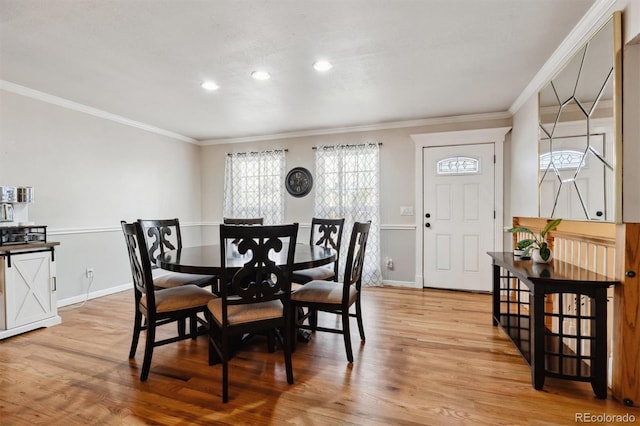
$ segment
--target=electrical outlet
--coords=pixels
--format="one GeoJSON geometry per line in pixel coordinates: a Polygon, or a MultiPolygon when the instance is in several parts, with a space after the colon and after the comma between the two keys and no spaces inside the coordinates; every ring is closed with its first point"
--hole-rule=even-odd
{"type": "Polygon", "coordinates": [[[392,270],[393,270],[394,266],[393,259],[389,258],[387,258],[387,262],[386,263],[387,269],[392,270]]]}
{"type": "Polygon", "coordinates": [[[87,268],[86,271],[86,277],[89,278],[93,278],[94,276],[94,269],[92,268],[87,268]]]}

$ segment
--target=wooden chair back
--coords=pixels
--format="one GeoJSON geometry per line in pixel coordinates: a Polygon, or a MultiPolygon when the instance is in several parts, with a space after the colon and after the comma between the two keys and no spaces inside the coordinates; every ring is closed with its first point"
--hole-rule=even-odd
{"type": "Polygon", "coordinates": [[[371,221],[363,222],[358,222],[354,223],[352,230],[346,261],[344,277],[343,296],[343,300],[348,300],[349,287],[354,284],[359,293],[361,288],[362,274],[364,263],[366,250],[366,246],[370,229],[371,221]]]}
{"type": "Polygon", "coordinates": [[[335,277],[338,277],[338,273],[339,257],[342,239],[345,218],[333,219],[316,218],[312,218],[310,237],[310,245],[317,245],[322,246],[336,250],[336,260],[334,263],[334,271],[335,277]]]}
{"type": "Polygon", "coordinates": [[[226,218],[228,217],[223,218],[223,224],[236,225],[263,225],[264,220],[262,217],[258,218],[226,218]]]}
{"type": "Polygon", "coordinates": [[[143,295],[147,296],[147,304],[150,315],[155,309],[155,297],[153,281],[152,268],[146,241],[142,227],[139,222],[127,223],[121,220],[121,226],[123,231],[128,252],[134,287],[136,304],[136,310],[143,295]]]}
{"type": "Polygon", "coordinates": [[[230,284],[221,287],[223,326],[227,323],[227,306],[243,304],[259,303],[278,299],[282,301],[287,310],[291,291],[291,279],[298,228],[298,223],[288,225],[266,226],[246,226],[220,225],[221,266],[221,281],[230,284]],[[226,268],[226,260],[229,255],[247,256],[243,267],[239,269],[226,268]],[[287,249],[286,264],[278,265],[268,257],[271,251],[280,252],[287,249]],[[229,250],[238,251],[228,255],[229,250]]]}
{"type": "Polygon", "coordinates": [[[166,250],[182,249],[182,242],[179,221],[177,217],[172,219],[146,220],[142,219],[138,219],[138,223],[141,225],[147,246],[148,250],[148,255],[153,269],[157,268],[157,257],[166,250]]]}

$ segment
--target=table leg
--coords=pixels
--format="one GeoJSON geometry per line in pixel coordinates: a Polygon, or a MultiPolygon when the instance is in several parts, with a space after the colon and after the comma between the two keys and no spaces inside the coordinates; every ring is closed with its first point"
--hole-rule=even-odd
{"type": "Polygon", "coordinates": [[[545,347],[544,302],[544,293],[536,287],[530,301],[530,315],[531,363],[532,385],[537,390],[543,389],[545,378],[545,347]]]}
{"type": "Polygon", "coordinates": [[[599,399],[607,399],[607,329],[606,325],[607,319],[607,304],[606,289],[597,289],[595,297],[595,303],[591,303],[591,315],[595,320],[595,326],[592,332],[595,332],[595,339],[592,340],[592,353],[593,357],[592,374],[592,387],[595,394],[599,399]]]}
{"type": "Polygon", "coordinates": [[[493,302],[493,325],[496,326],[499,324],[500,314],[500,266],[493,264],[493,296],[492,294],[493,302]]]}

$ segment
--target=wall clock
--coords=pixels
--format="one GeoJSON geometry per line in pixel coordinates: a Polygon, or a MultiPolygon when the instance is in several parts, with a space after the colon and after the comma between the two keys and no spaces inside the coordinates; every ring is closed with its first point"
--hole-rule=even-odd
{"type": "Polygon", "coordinates": [[[313,184],[313,179],[310,171],[302,167],[295,167],[288,172],[285,181],[285,185],[288,192],[295,197],[302,197],[306,195],[311,191],[313,184]]]}

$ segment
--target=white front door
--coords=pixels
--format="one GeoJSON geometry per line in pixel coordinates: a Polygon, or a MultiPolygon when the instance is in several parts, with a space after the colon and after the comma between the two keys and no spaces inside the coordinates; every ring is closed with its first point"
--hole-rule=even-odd
{"type": "Polygon", "coordinates": [[[485,252],[495,251],[495,168],[494,143],[485,143],[423,148],[423,185],[424,190],[423,223],[424,240],[423,258],[424,286],[449,289],[479,291],[491,291],[492,283],[492,274],[491,263],[485,252]]]}

